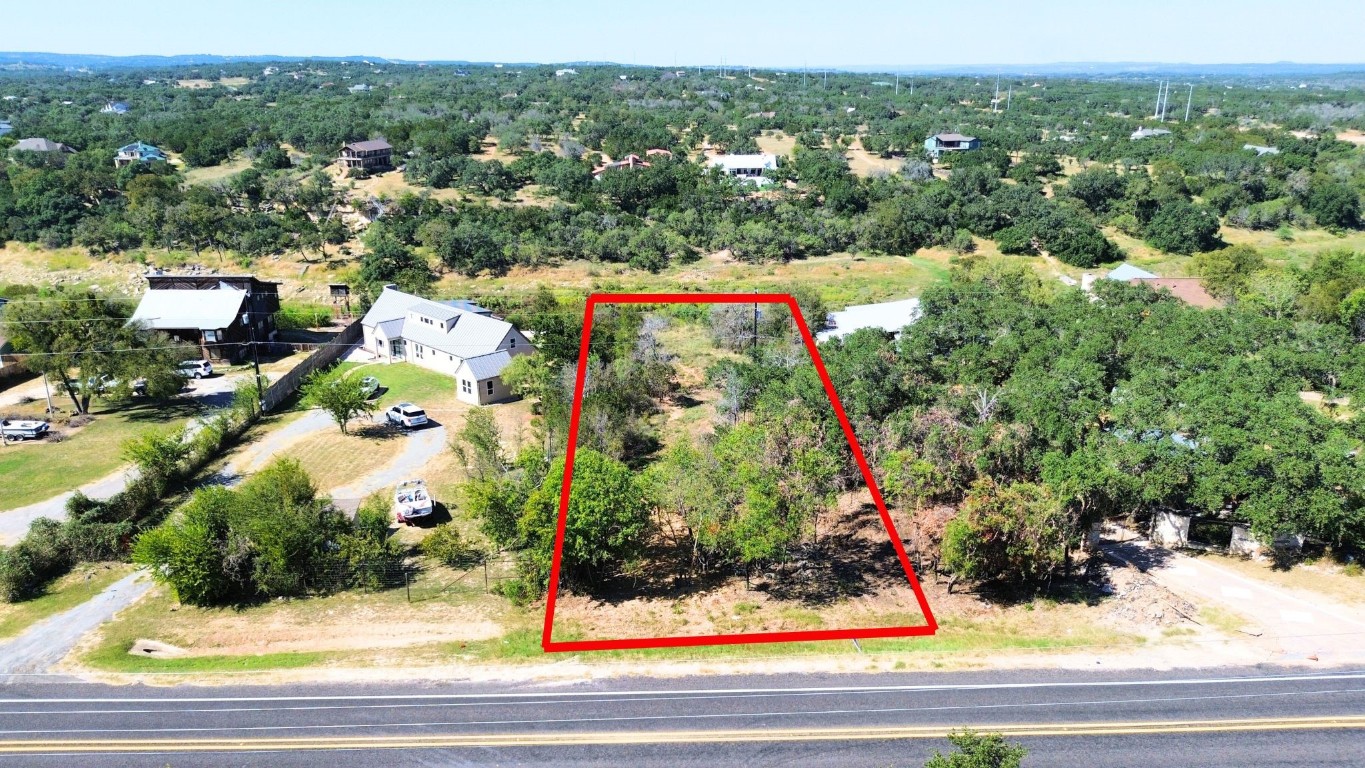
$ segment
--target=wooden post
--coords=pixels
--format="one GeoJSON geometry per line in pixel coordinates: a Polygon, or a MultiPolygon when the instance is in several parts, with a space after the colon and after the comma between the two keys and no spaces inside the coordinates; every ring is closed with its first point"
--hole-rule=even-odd
{"type": "Polygon", "coordinates": [[[408,604],[411,603],[410,582],[410,577],[408,572],[404,569],[405,589],[408,604]]]}

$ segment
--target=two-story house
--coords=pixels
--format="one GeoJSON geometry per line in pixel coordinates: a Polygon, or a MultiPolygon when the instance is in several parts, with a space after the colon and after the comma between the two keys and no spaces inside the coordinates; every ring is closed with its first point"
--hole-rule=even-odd
{"type": "Polygon", "coordinates": [[[501,373],[513,357],[532,353],[534,349],[527,338],[510,323],[492,316],[491,312],[466,301],[437,302],[402,292],[392,285],[386,286],[362,320],[364,348],[378,359],[387,362],[405,361],[455,377],[457,397],[462,401],[480,405],[510,399],[516,395],[502,382],[501,373]]]}

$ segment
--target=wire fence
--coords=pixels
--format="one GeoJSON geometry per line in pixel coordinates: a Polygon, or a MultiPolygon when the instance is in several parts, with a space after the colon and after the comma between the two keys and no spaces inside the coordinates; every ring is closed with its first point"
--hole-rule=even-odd
{"type": "Polygon", "coordinates": [[[517,578],[516,560],[503,552],[489,555],[475,554],[455,567],[413,561],[387,560],[335,564],[308,576],[304,591],[331,593],[346,590],[358,590],[375,592],[402,590],[408,602],[415,603],[467,594],[496,592],[501,584],[517,578]]]}

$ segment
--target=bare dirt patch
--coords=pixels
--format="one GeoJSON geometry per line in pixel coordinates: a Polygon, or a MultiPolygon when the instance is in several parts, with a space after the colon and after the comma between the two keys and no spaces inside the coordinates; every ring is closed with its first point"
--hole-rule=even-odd
{"type": "Polygon", "coordinates": [[[864,149],[860,137],[849,148],[845,153],[848,159],[850,171],[856,176],[867,178],[874,176],[891,175],[895,173],[900,169],[903,159],[895,157],[885,158],[870,153],[864,149]]]}
{"type": "Polygon", "coordinates": [[[1336,139],[1342,141],[1354,144],[1358,146],[1365,146],[1365,132],[1353,129],[1346,129],[1335,132],[1336,139]]]}

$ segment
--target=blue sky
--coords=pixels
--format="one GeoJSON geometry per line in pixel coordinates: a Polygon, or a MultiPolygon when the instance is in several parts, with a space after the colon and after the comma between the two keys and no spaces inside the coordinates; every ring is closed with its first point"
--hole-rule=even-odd
{"type": "Polygon", "coordinates": [[[112,55],[210,53],[214,54],[367,55],[417,60],[538,61],[606,60],[653,65],[720,63],[786,67],[803,66],[1023,64],[1077,61],[1149,61],[1206,63],[1297,61],[1316,64],[1364,61],[1365,0],[1079,0],[855,1],[685,0],[678,2],[583,0],[241,0],[137,0],[63,0],[57,19],[50,13],[5,13],[0,49],[112,55]]]}

